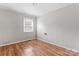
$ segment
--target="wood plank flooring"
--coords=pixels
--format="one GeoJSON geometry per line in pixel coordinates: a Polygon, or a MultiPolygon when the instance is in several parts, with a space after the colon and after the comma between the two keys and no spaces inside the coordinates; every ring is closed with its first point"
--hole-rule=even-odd
{"type": "Polygon", "coordinates": [[[14,44],[1,47],[0,48],[0,56],[79,56],[79,53],[77,52],[72,51],[64,49],[64,48],[59,47],[55,45],[49,44],[40,40],[37,40],[33,39],[35,40],[26,41],[14,44]]]}

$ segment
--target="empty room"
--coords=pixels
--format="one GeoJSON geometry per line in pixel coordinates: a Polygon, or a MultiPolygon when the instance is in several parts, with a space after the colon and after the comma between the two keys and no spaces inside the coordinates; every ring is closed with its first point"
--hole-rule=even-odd
{"type": "Polygon", "coordinates": [[[79,3],[0,3],[0,56],[79,56],[79,3]]]}

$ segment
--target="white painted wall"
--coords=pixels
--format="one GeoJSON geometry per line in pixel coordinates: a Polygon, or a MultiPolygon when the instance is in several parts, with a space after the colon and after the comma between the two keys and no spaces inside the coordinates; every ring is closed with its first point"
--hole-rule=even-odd
{"type": "Polygon", "coordinates": [[[0,45],[7,44],[19,41],[26,40],[30,39],[35,38],[35,28],[36,28],[35,25],[36,21],[35,23],[35,18],[33,17],[28,16],[20,13],[16,13],[16,12],[2,9],[0,9],[0,45]],[[33,19],[34,23],[34,27],[33,25],[34,29],[34,31],[32,32],[30,32],[26,33],[28,32],[24,33],[23,30],[23,20],[24,18],[23,17],[25,16],[33,19]]]}
{"type": "Polygon", "coordinates": [[[57,10],[53,12],[53,11],[47,14],[42,16],[43,17],[39,17],[37,23],[39,24],[37,26],[38,38],[40,38],[49,42],[50,42],[61,45],[62,46],[72,49],[78,50],[79,52],[79,4],[73,4],[69,6],[67,6],[65,7],[57,10]],[[44,35],[44,33],[47,33],[47,35],[44,35]]]}

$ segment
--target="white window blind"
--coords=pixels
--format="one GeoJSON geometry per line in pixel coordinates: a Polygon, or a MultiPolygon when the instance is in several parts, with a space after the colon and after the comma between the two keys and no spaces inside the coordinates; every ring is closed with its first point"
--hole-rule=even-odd
{"type": "Polygon", "coordinates": [[[33,32],[33,19],[25,18],[24,19],[24,32],[33,32]]]}

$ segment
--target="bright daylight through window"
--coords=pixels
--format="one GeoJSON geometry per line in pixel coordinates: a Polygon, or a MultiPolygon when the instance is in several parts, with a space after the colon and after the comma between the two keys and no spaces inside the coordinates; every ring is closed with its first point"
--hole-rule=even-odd
{"type": "Polygon", "coordinates": [[[28,18],[24,18],[24,32],[33,32],[33,19],[28,18]]]}

